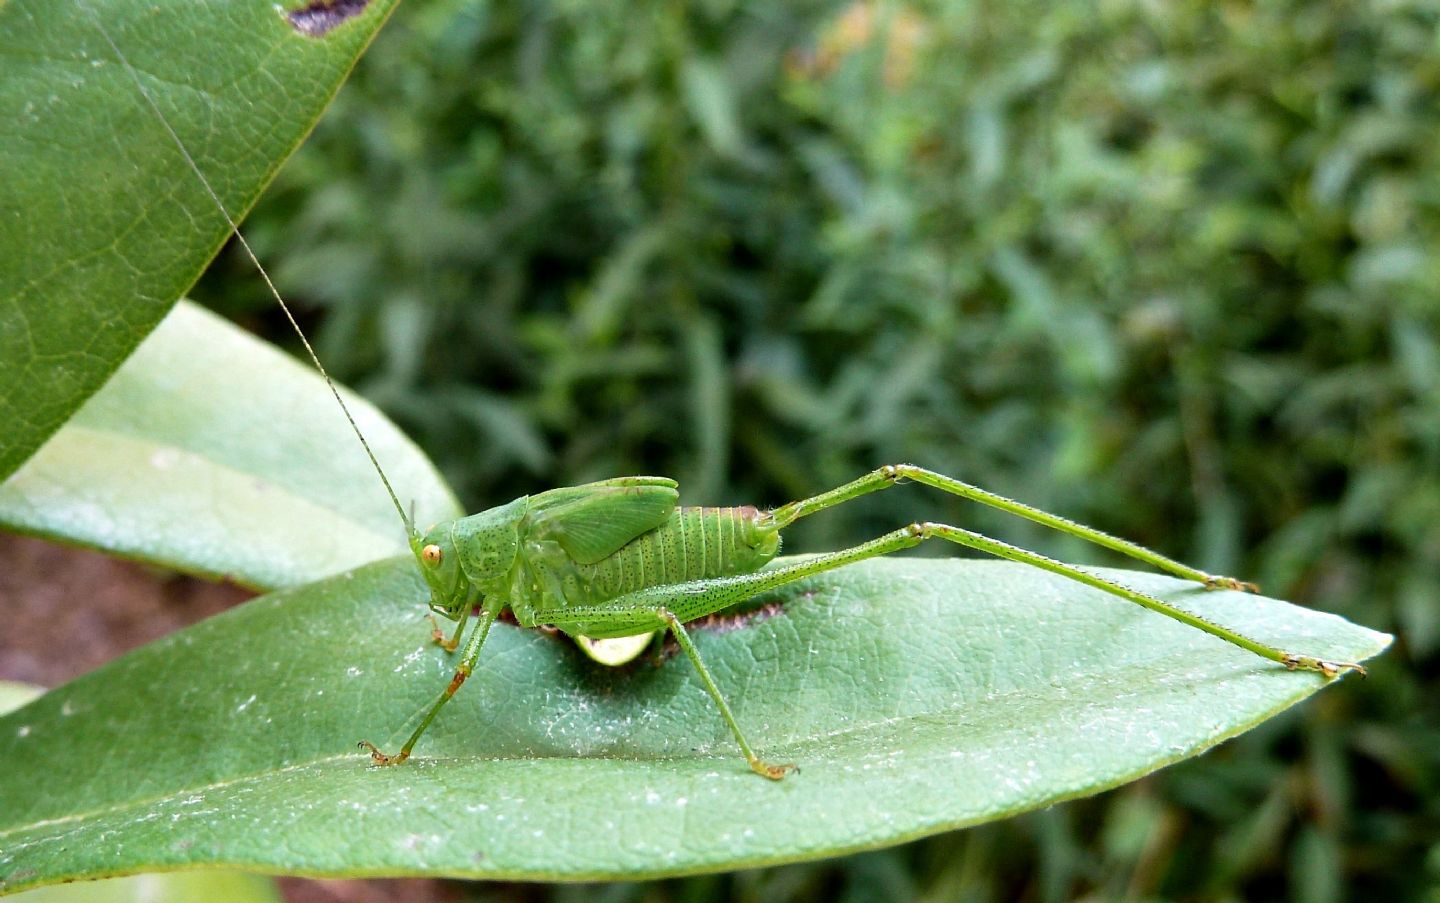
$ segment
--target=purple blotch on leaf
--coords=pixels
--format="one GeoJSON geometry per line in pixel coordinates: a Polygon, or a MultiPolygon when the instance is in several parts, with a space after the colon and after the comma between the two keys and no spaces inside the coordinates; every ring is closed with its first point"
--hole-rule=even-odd
{"type": "Polygon", "coordinates": [[[305,6],[287,14],[287,18],[293,28],[300,33],[309,37],[320,37],[346,21],[362,13],[369,4],[370,0],[313,0],[305,6]]]}

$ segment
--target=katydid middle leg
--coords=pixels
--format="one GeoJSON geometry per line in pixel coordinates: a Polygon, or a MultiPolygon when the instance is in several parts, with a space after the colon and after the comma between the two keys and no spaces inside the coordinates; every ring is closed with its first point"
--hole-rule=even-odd
{"type": "Polygon", "coordinates": [[[597,604],[536,611],[538,619],[571,633],[604,636],[608,629],[670,629],[697,669],[708,692],[714,700],[753,771],[772,779],[781,779],[791,766],[768,764],[756,756],[699,653],[683,629],[682,623],[729,607],[767,591],[810,576],[914,546],[930,538],[940,538],[1010,560],[1035,566],[1109,593],[1196,628],[1291,669],[1315,671],[1331,678],[1344,669],[1365,673],[1360,664],[1334,662],[1283,651],[1212,622],[1151,596],[1081,569],[962,528],[938,523],[914,523],[852,548],[822,555],[794,564],[747,574],[650,587],[597,604]],[[641,623],[647,614],[651,623],[641,623]]]}

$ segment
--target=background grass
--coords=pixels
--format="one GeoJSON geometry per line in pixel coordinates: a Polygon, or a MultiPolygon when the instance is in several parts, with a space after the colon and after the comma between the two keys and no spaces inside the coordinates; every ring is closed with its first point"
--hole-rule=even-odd
{"type": "MultiPolygon", "coordinates": [[[[982,828],[831,863],[604,890],[612,899],[1067,899],[1075,897],[1334,899],[1440,895],[1440,391],[1440,4],[1047,3],[629,2],[435,0],[403,7],[314,135],[248,223],[247,232],[313,330],[328,366],[386,408],[438,462],[472,510],[551,486],[635,471],[675,475],[689,503],[777,503],[833,486],[881,463],[912,460],[1123,535],[1210,570],[1258,580],[1268,592],[1399,635],[1372,672],[1202,758],[1104,796],[982,828]]],[[[792,530],[788,548],[808,552],[864,539],[916,517],[943,517],[1075,561],[1114,563],[1079,543],[909,488],[855,504],[792,530]]],[[[284,327],[240,255],[227,255],[195,294],[285,343],[284,327]]],[[[523,895],[594,898],[595,889],[528,889],[523,895]]]]}

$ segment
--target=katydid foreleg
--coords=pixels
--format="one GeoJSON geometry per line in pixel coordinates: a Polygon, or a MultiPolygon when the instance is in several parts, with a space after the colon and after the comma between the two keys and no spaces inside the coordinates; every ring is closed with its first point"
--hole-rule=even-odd
{"type": "MultiPolygon", "coordinates": [[[[375,763],[381,765],[400,764],[408,758],[415,744],[444,706],[454,695],[473,672],[481,650],[493,624],[503,609],[503,604],[490,604],[483,607],[479,622],[474,629],[453,677],[438,699],[433,703],[420,723],[397,754],[390,756],[380,751],[372,742],[361,740],[358,745],[369,750],[375,763]]],[[[465,625],[467,618],[462,617],[456,635],[457,640],[465,625]]],[[[441,633],[441,646],[447,646],[441,633]]]]}

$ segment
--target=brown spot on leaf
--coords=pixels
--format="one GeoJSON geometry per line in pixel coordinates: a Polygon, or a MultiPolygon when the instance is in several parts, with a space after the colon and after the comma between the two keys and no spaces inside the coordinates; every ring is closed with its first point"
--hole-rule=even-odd
{"type": "MultiPolygon", "coordinates": [[[[784,607],[780,601],[769,601],[748,608],[734,609],[711,614],[688,622],[684,625],[691,631],[708,631],[722,633],[745,628],[759,622],[783,613],[784,607]]],[[[672,633],[667,630],[661,645],[660,656],[662,660],[667,660],[680,653],[680,648],[672,633]]]]}
{"type": "Polygon", "coordinates": [[[756,607],[745,609],[732,609],[708,615],[690,622],[686,626],[695,630],[707,630],[717,632],[726,632],[746,627],[753,623],[778,615],[783,611],[783,604],[777,601],[768,601],[756,607]]]}
{"type": "Polygon", "coordinates": [[[368,7],[370,0],[314,0],[306,5],[287,14],[287,19],[296,31],[308,37],[321,37],[346,21],[360,14],[368,7]]]}

